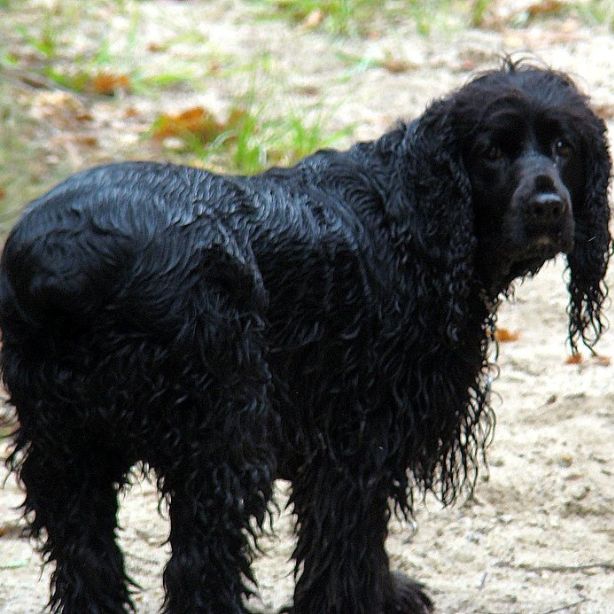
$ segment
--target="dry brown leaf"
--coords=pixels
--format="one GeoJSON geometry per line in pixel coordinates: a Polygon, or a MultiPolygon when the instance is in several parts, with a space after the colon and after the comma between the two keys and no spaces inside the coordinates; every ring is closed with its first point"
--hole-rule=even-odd
{"type": "Polygon", "coordinates": [[[208,69],[209,75],[216,76],[221,74],[224,67],[222,63],[218,60],[213,60],[211,61],[210,61],[208,69]]]}
{"type": "Polygon", "coordinates": [[[154,53],[165,51],[167,49],[167,45],[155,42],[150,42],[147,46],[147,50],[154,53]]]}
{"type": "Polygon", "coordinates": [[[502,343],[513,342],[517,341],[520,337],[520,332],[516,331],[511,331],[505,328],[498,328],[495,332],[495,338],[498,342],[502,343]]]}
{"type": "Polygon", "coordinates": [[[607,356],[600,355],[596,355],[592,358],[596,364],[600,366],[610,366],[611,362],[611,358],[607,356]]]}
{"type": "Polygon", "coordinates": [[[302,85],[296,87],[297,93],[307,96],[316,96],[320,94],[320,88],[314,85],[302,85]]]}
{"type": "Polygon", "coordinates": [[[558,15],[564,7],[564,3],[560,0],[541,0],[530,5],[527,9],[527,11],[531,18],[542,16],[558,15]]]}
{"type": "Polygon", "coordinates": [[[565,364],[572,365],[580,364],[583,363],[584,359],[581,353],[577,352],[576,352],[567,357],[565,364]]]}
{"type": "Polygon", "coordinates": [[[380,65],[384,68],[391,73],[396,74],[406,72],[416,68],[416,66],[410,62],[397,58],[387,55],[380,65]]]}
{"type": "Polygon", "coordinates": [[[125,109],[124,113],[124,117],[127,119],[131,119],[140,117],[141,114],[137,108],[133,106],[130,106],[125,109]]]}
{"type": "Polygon", "coordinates": [[[238,108],[232,108],[226,123],[219,122],[212,113],[203,107],[198,106],[187,109],[177,114],[163,114],[156,120],[153,131],[153,136],[158,139],[163,139],[171,137],[184,137],[188,135],[196,136],[206,142],[210,142],[231,127],[236,125],[245,115],[245,110],[238,108]]]}
{"type": "Polygon", "coordinates": [[[97,94],[113,96],[118,91],[129,91],[131,88],[131,83],[129,77],[123,74],[116,74],[106,72],[95,75],[90,81],[88,88],[97,94]]]}
{"type": "Polygon", "coordinates": [[[73,141],[77,144],[89,147],[97,147],[99,143],[97,138],[95,136],[86,134],[74,135],[73,141]]]}

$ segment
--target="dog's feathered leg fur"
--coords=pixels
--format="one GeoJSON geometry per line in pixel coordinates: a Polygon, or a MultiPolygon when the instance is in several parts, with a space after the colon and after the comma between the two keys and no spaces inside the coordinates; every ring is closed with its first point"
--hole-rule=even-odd
{"type": "MultiPolygon", "coordinates": [[[[205,272],[206,283],[198,281],[191,294],[195,301],[193,310],[210,310],[191,328],[180,332],[176,340],[178,360],[167,379],[175,384],[162,412],[162,424],[168,435],[151,453],[149,463],[157,473],[160,490],[169,500],[171,558],[163,576],[166,595],[164,611],[170,613],[197,612],[201,614],[237,614],[245,612],[243,598],[251,593],[249,585],[255,585],[250,569],[255,537],[255,525],[263,525],[275,470],[269,437],[276,424],[269,413],[268,392],[270,374],[263,356],[261,335],[263,323],[256,305],[251,312],[244,311],[245,304],[237,305],[227,293],[217,291],[223,275],[229,276],[234,266],[228,263],[224,271],[205,272]],[[215,322],[214,304],[219,310],[220,320],[215,322]]],[[[245,278],[240,286],[250,286],[245,278]]]]}

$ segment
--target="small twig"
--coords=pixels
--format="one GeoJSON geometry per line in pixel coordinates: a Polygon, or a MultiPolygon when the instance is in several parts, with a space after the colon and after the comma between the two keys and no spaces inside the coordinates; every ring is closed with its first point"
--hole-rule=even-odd
{"type": "Polygon", "coordinates": [[[84,93],[76,91],[40,74],[33,71],[18,69],[13,69],[5,67],[0,67],[0,74],[2,78],[18,87],[24,88],[30,91],[47,90],[59,90],[69,93],[79,100],[84,101],[90,98],[101,98],[101,96],[92,95],[86,96],[84,93]]]}
{"type": "Polygon", "coordinates": [[[587,597],[582,599],[576,602],[568,604],[552,609],[546,611],[539,614],[551,614],[572,608],[588,601],[587,597]]]}
{"type": "Polygon", "coordinates": [[[487,572],[484,572],[481,579],[478,589],[481,590],[484,588],[488,574],[487,572]]]}
{"type": "Polygon", "coordinates": [[[597,569],[614,570],[614,561],[606,561],[600,563],[586,564],[574,566],[556,565],[548,565],[534,566],[524,563],[514,565],[510,563],[503,562],[498,566],[537,572],[541,571],[562,572],[562,573],[579,571],[597,568],[597,569]]]}
{"type": "Polygon", "coordinates": [[[37,73],[18,69],[11,69],[4,67],[0,71],[4,79],[13,83],[19,86],[25,86],[29,89],[37,90],[40,89],[59,89],[59,85],[37,73]]]}

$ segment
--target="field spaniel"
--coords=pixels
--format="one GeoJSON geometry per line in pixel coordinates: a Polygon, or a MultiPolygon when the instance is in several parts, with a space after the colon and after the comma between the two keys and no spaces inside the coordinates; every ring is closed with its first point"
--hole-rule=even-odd
{"type": "Polygon", "coordinates": [[[171,556],[164,571],[165,613],[245,613],[245,596],[255,589],[250,566],[276,478],[291,480],[290,504],[296,517],[296,585],[291,613],[300,614],[404,614],[429,612],[433,605],[419,583],[391,571],[384,546],[390,514],[412,515],[414,495],[433,490],[446,505],[472,483],[494,420],[488,397],[492,369],[488,356],[497,306],[514,280],[536,273],[545,262],[563,252],[568,262],[569,344],[593,346],[603,331],[604,276],[610,251],[607,192],[610,167],[604,125],[566,74],[508,60],[502,68],[481,74],[460,89],[431,104],[420,117],[346,151],[320,150],[291,168],[274,168],[254,177],[220,175],[179,165],[131,162],[100,167],[74,175],[31,204],[6,240],[0,268],[0,322],[3,338],[1,373],[19,422],[8,463],[25,488],[24,510],[30,534],[39,540],[46,561],[54,563],[49,609],[70,614],[119,613],[134,608],[122,554],[116,543],[118,494],[138,462],[155,473],[160,494],[169,503],[171,556]]]}

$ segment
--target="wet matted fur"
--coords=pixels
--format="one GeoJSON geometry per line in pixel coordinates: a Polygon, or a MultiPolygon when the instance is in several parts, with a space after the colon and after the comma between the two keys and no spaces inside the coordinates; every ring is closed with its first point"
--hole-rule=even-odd
{"type": "Polygon", "coordinates": [[[316,153],[289,169],[273,169],[254,177],[224,176],[180,166],[133,162],[102,167],[76,174],[30,205],[6,242],[0,270],[0,324],[3,332],[2,375],[19,420],[9,464],[26,488],[25,511],[31,534],[40,539],[45,558],[53,563],[51,610],[77,614],[126,611],[132,604],[122,554],[116,544],[117,493],[137,461],[152,469],[170,506],[172,556],[164,571],[167,613],[241,613],[252,582],[253,533],[264,520],[275,476],[290,479],[298,540],[294,555],[297,573],[293,610],[297,614],[380,614],[428,612],[432,603],[417,583],[390,571],[384,546],[391,503],[400,513],[411,514],[415,492],[433,491],[450,504],[464,485],[471,484],[494,418],[488,403],[490,367],[487,355],[497,304],[517,278],[536,273],[546,260],[565,252],[569,271],[569,343],[593,345],[602,333],[603,282],[610,250],[607,193],[610,165],[603,125],[567,76],[553,71],[509,62],[429,106],[420,118],[343,152],[328,150],[316,153]]]}

